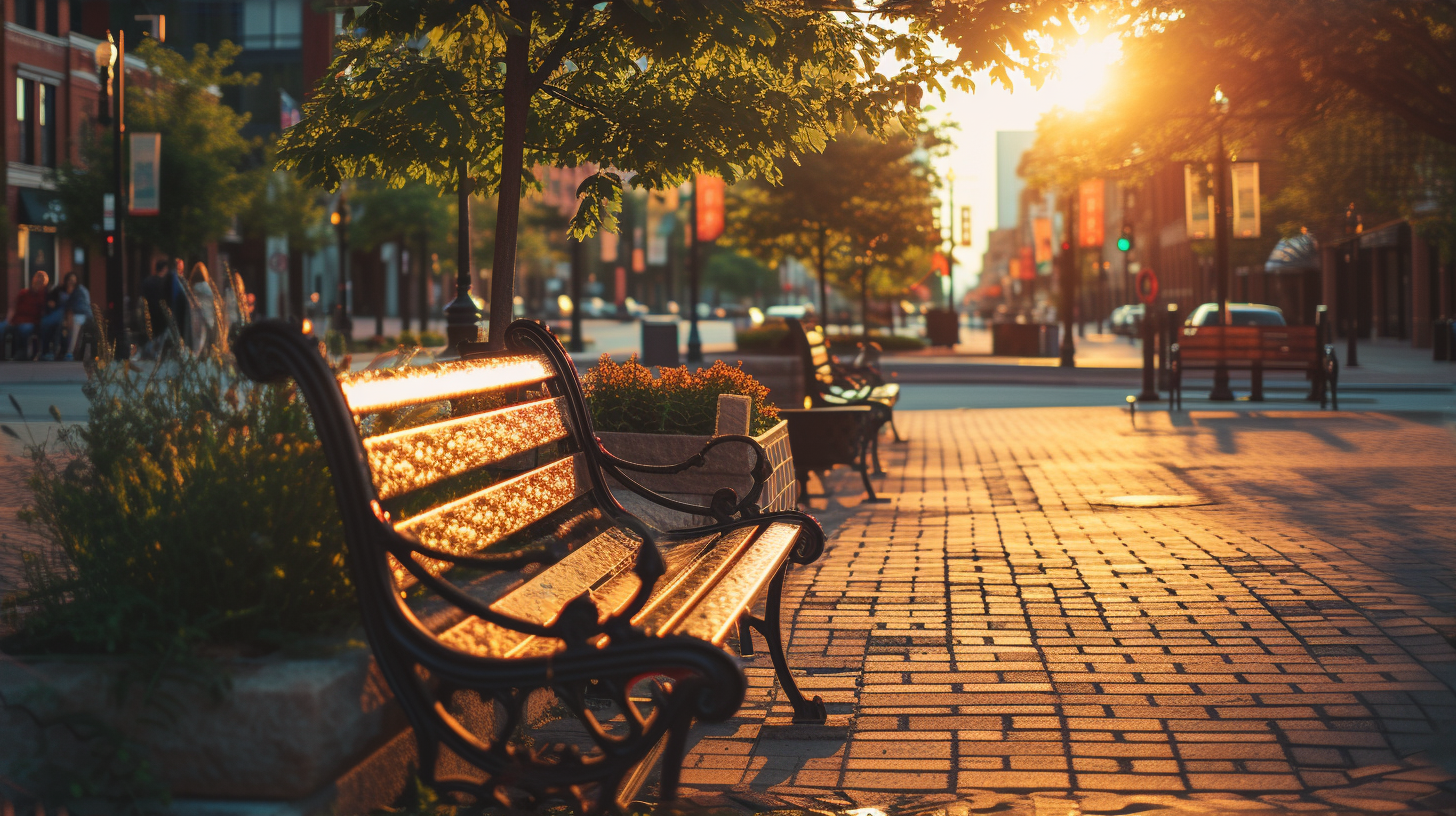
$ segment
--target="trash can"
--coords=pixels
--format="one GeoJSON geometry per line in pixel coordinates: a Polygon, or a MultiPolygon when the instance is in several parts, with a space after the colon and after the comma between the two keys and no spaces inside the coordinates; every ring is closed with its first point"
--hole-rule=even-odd
{"type": "Polygon", "coordinates": [[[1059,352],[1059,327],[1055,325],[1003,323],[992,326],[993,355],[1013,357],[1043,357],[1056,356],[1059,352]]]}
{"type": "Polygon", "coordinates": [[[679,321],[675,318],[644,318],[641,322],[641,351],[640,362],[646,366],[657,366],[676,367],[681,365],[679,354],[679,321]]]}
{"type": "Polygon", "coordinates": [[[959,315],[954,309],[929,309],[925,314],[927,335],[930,345],[942,347],[952,347],[959,343],[959,315]]]}
{"type": "Polygon", "coordinates": [[[1450,361],[1451,331],[1451,321],[1444,319],[1439,319],[1434,322],[1432,340],[1433,359],[1437,361],[1450,361]]]}

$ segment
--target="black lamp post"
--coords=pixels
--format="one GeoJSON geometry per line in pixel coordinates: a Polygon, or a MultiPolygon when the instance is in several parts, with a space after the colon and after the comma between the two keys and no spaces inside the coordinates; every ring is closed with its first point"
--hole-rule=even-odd
{"type": "Polygon", "coordinates": [[[123,140],[124,125],[124,32],[118,31],[115,43],[110,38],[96,47],[94,57],[99,82],[104,91],[98,95],[98,123],[113,125],[113,187],[110,195],[112,216],[108,223],[103,217],[103,228],[107,235],[107,316],[114,342],[115,357],[124,359],[130,356],[131,345],[126,323],[126,272],[125,261],[123,140]]]}
{"type": "Polygon", "coordinates": [[[702,344],[698,321],[699,281],[700,275],[700,253],[698,243],[698,204],[699,192],[696,178],[691,188],[691,195],[689,221],[688,261],[689,283],[688,309],[689,313],[689,330],[687,342],[687,363],[702,363],[703,357],[702,344]]]}
{"type": "Polygon", "coordinates": [[[344,194],[341,190],[335,210],[330,216],[330,220],[336,231],[339,259],[337,300],[335,306],[335,329],[344,335],[346,347],[352,340],[352,320],[349,308],[348,299],[350,289],[349,270],[348,232],[350,218],[350,209],[344,194]]]}
{"type": "Polygon", "coordinates": [[[1213,388],[1209,395],[1210,401],[1231,401],[1235,399],[1230,387],[1228,369],[1225,362],[1226,352],[1224,348],[1229,315],[1228,304],[1230,264],[1229,253],[1229,171],[1224,141],[1224,123],[1229,110],[1229,98],[1217,87],[1211,101],[1217,121],[1217,153],[1215,161],[1215,204],[1214,219],[1216,291],[1219,306],[1220,346],[1219,361],[1215,369],[1213,388]]]}
{"type": "Polygon", "coordinates": [[[1345,248],[1346,290],[1347,294],[1346,307],[1343,311],[1348,314],[1345,318],[1347,341],[1346,367],[1358,367],[1357,338],[1359,322],[1356,306],[1358,291],[1358,261],[1359,255],[1358,236],[1362,230],[1361,217],[1355,212],[1355,205],[1352,201],[1347,208],[1345,216],[1345,227],[1346,243],[1345,248]]]}

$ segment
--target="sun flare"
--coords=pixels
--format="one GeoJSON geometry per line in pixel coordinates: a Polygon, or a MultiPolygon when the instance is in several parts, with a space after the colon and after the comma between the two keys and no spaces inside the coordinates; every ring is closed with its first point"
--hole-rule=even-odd
{"type": "Polygon", "coordinates": [[[1122,56],[1121,41],[1117,36],[1108,36],[1099,40],[1084,37],[1066,48],[1056,62],[1055,72],[1037,95],[1050,104],[1072,110],[1083,110],[1105,92],[1110,68],[1122,56]]]}

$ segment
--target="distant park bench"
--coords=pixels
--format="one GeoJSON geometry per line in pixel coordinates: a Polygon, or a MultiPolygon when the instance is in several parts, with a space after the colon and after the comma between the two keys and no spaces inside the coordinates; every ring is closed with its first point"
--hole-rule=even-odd
{"type": "Polygon", "coordinates": [[[1264,400],[1264,371],[1283,370],[1305,372],[1312,385],[1311,394],[1318,392],[1322,409],[1328,403],[1338,411],[1338,361],[1331,346],[1320,344],[1317,327],[1295,326],[1185,326],[1170,354],[1171,390],[1171,408],[1182,409],[1182,376],[1185,371],[1217,369],[1221,363],[1229,370],[1249,370],[1251,379],[1250,400],[1264,400]]]}
{"type": "Polygon", "coordinates": [[[332,473],[365,627],[377,662],[416,733],[421,780],[438,790],[529,809],[560,801],[591,812],[627,806],[660,755],[662,799],[674,798],[692,721],[723,721],[740,709],[748,684],[737,660],[725,651],[735,635],[742,655],[753,654],[753,630],[764,639],[796,722],[823,723],[827,715],[820,698],[805,699],[787,668],[780,618],[782,587],[789,564],[810,564],[821,554],[825,536],[815,520],[797,511],[760,512],[756,505],[770,472],[764,449],[748,436],[715,436],[703,450],[726,444],[748,444],[757,455],[747,496],[723,487],[706,507],[670,500],[640,486],[628,473],[672,474],[703,463],[702,453],[678,465],[644,466],[617,459],[597,441],[574,366],[553,335],[536,322],[520,320],[506,331],[507,351],[468,353],[454,362],[344,374],[336,379],[316,345],[294,327],[275,320],[249,325],[237,346],[239,366],[258,382],[295,379],[312,415],[332,473]],[[608,489],[607,474],[633,492],[673,509],[715,519],[707,526],[656,534],[620,506],[608,489]],[[763,618],[752,614],[758,598],[765,598],[763,618]]]}

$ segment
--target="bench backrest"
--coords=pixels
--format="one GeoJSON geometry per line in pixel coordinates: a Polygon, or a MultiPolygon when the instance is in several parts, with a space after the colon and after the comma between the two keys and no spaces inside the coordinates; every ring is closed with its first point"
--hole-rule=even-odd
{"type": "Polygon", "coordinates": [[[831,354],[823,328],[814,322],[790,318],[787,321],[792,341],[796,344],[803,368],[806,397],[805,407],[824,405],[843,405],[863,402],[873,389],[872,385],[855,376],[848,376],[836,370],[835,361],[831,354]]]}
{"type": "Polygon", "coordinates": [[[1184,328],[1178,342],[1180,356],[1185,360],[1198,361],[1224,359],[1237,361],[1290,362],[1312,362],[1318,354],[1317,334],[1315,327],[1289,326],[1203,326],[1184,328]]]}
{"type": "Polygon", "coordinates": [[[428,659],[445,649],[401,597],[418,584],[462,613],[515,631],[573,642],[601,627],[589,596],[542,610],[505,610],[462,589],[444,573],[461,566],[478,582],[496,575],[499,590],[519,581],[519,569],[556,562],[601,535],[621,537],[620,558],[634,561],[639,577],[655,579],[662,567],[654,546],[640,546],[648,530],[613,499],[603,477],[597,445],[573,363],[543,325],[519,320],[507,330],[507,350],[422,366],[362,371],[335,378],[316,347],[293,327],[274,320],[249,325],[237,349],[240,368],[253,379],[272,382],[293,376],[308,403],[332,473],[349,544],[349,557],[372,643],[405,641],[422,666],[449,665],[428,659]]]}

